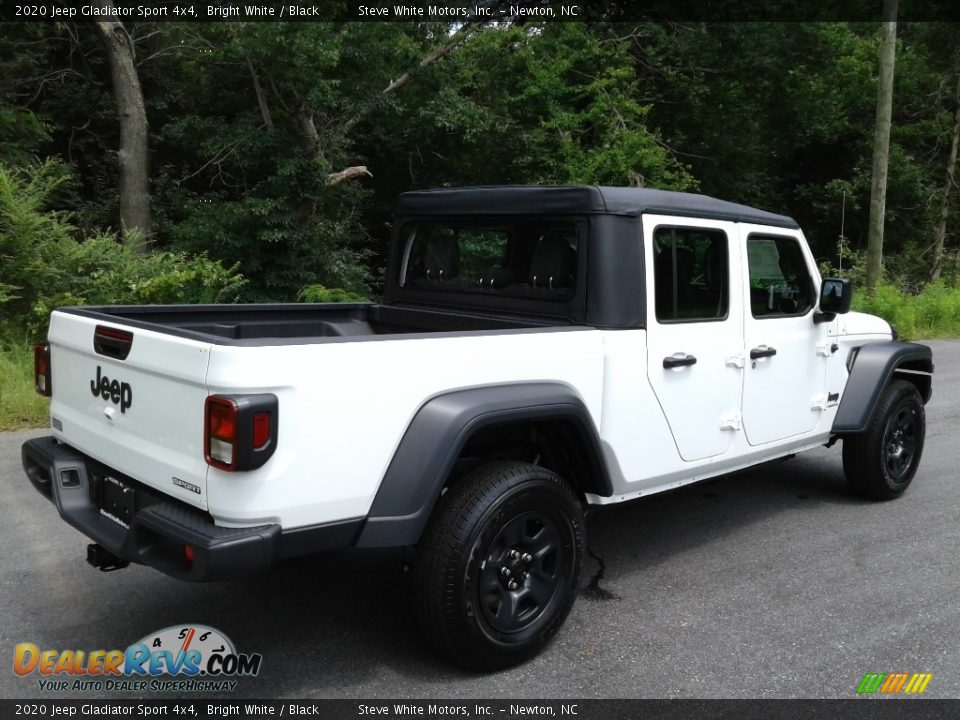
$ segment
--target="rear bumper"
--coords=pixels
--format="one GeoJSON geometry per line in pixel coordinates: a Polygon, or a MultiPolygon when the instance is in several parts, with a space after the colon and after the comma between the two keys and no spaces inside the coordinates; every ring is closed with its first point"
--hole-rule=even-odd
{"type": "Polygon", "coordinates": [[[210,516],[136,483],[136,507],[126,527],[102,514],[94,501],[101,467],[78,451],[49,436],[27,441],[22,447],[23,468],[34,487],[55,504],[62,518],[72,526],[121,559],[150,566],[179,579],[194,581],[224,580],[262,572],[284,557],[353,545],[363,524],[363,519],[283,533],[279,524],[267,524],[254,527],[230,528],[215,525],[210,516]],[[188,560],[185,545],[192,551],[192,560],[188,560]]]}

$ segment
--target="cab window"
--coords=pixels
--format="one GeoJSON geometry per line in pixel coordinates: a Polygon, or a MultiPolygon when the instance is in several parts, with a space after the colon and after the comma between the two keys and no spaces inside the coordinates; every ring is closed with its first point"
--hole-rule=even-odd
{"type": "Polygon", "coordinates": [[[654,233],[654,286],[656,319],[660,322],[702,321],[721,320],[727,317],[729,293],[727,235],[720,230],[676,227],[658,227],[654,233]]]}
{"type": "Polygon", "coordinates": [[[747,240],[747,250],[749,271],[751,312],[755,318],[766,318],[804,315],[812,308],[814,301],[814,284],[799,243],[795,238],[752,236],[747,240]]]}

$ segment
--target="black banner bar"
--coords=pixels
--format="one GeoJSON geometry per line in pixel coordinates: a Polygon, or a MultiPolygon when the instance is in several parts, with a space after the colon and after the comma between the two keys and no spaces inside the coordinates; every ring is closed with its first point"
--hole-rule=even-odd
{"type": "Polygon", "coordinates": [[[313,718],[321,720],[344,720],[352,718],[395,720],[409,718],[481,720],[525,718],[565,718],[569,720],[691,720],[695,719],[778,720],[935,720],[960,717],[960,700],[884,699],[820,700],[306,700],[242,700],[232,699],[200,700],[179,698],[168,700],[0,700],[0,718],[161,718],[313,718]]]}
{"type": "MultiPolygon", "coordinates": [[[[401,2],[371,0],[112,0],[112,12],[104,3],[87,0],[4,0],[0,5],[0,21],[53,22],[92,22],[105,19],[133,22],[293,22],[307,21],[366,22],[539,22],[570,21],[651,22],[828,21],[851,21],[880,22],[882,0],[836,0],[830,3],[819,0],[666,0],[590,2],[583,0],[452,0],[401,2]]],[[[901,3],[898,16],[900,22],[933,21],[960,21],[960,4],[954,0],[925,0],[901,3]]]]}

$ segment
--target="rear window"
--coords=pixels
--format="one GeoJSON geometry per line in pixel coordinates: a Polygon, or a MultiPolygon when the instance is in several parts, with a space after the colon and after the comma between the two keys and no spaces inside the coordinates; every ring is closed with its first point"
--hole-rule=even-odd
{"type": "Polygon", "coordinates": [[[399,284],[401,288],[442,293],[449,292],[569,301],[575,293],[580,240],[577,226],[574,222],[526,221],[471,224],[452,222],[410,222],[401,229],[403,253],[399,271],[399,284]]]}

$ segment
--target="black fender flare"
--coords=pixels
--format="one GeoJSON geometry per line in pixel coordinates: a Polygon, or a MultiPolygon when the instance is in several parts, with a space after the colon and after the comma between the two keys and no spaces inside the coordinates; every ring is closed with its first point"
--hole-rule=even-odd
{"type": "Polygon", "coordinates": [[[849,369],[850,373],[831,431],[836,434],[854,434],[864,431],[879,399],[880,394],[898,370],[904,372],[905,379],[915,380],[924,402],[928,402],[931,395],[933,366],[931,348],[925,345],[906,342],[893,341],[868,343],[853,351],[852,364],[849,369]]]}
{"type": "Polygon", "coordinates": [[[456,391],[434,397],[422,405],[407,428],[385,473],[356,547],[392,547],[412,545],[417,543],[459,455],[470,436],[478,430],[496,424],[559,419],[572,421],[582,442],[586,442],[598,473],[595,479],[597,494],[609,496],[613,493],[612,484],[602,454],[598,431],[583,402],[569,387],[554,383],[532,383],[487,387],[456,391]]]}

